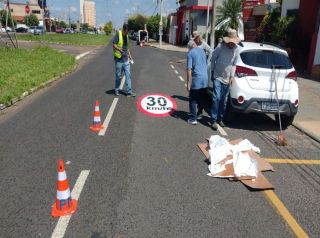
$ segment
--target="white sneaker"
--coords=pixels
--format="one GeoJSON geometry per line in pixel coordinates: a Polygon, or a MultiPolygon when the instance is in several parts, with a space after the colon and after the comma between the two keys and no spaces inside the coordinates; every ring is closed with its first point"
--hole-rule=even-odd
{"type": "Polygon", "coordinates": [[[197,121],[196,120],[188,119],[187,123],[189,123],[187,124],[197,125],[197,121]]]}

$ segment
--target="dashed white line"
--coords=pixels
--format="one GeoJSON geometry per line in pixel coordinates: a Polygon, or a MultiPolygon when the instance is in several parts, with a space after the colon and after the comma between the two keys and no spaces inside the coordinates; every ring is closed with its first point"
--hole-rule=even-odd
{"type": "MultiPolygon", "coordinates": [[[[110,122],[113,114],[114,112],[119,99],[118,98],[114,98],[114,99],[112,103],[109,111],[103,123],[103,127],[105,127],[99,131],[98,135],[100,136],[104,136],[106,132],[110,122]]],[[[124,85],[125,79],[125,78],[123,75],[120,86],[120,90],[122,90],[124,85]]]]}
{"type": "Polygon", "coordinates": [[[172,65],[170,65],[172,69],[174,69],[176,68],[172,65]]]}
{"type": "MultiPolygon", "coordinates": [[[[86,181],[90,171],[88,170],[82,170],[80,174],[74,187],[71,194],[72,199],[74,199],[78,200],[80,196],[82,190],[86,181]]],[[[51,237],[52,238],[63,238],[69,222],[70,220],[72,215],[68,215],[70,216],[66,216],[60,217],[58,222],[55,228],[51,237]]]]}
{"type": "Polygon", "coordinates": [[[110,122],[115,109],[118,101],[119,100],[118,98],[114,98],[114,99],[111,106],[109,111],[107,115],[105,120],[104,121],[103,126],[104,128],[99,131],[98,135],[100,136],[104,136],[108,127],[108,126],[110,122]]]}
{"type": "Polygon", "coordinates": [[[221,135],[226,136],[228,135],[224,129],[220,126],[218,124],[218,131],[219,131],[221,135]]]}
{"type": "Polygon", "coordinates": [[[184,81],[183,77],[179,76],[179,78],[183,83],[184,81]]]}
{"type": "Polygon", "coordinates": [[[180,73],[176,70],[173,71],[177,74],[178,74],[180,73]]]}

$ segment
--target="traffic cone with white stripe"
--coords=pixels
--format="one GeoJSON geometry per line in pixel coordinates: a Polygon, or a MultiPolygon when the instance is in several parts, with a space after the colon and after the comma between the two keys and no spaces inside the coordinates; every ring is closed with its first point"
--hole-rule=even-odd
{"type": "Polygon", "coordinates": [[[94,114],[94,118],[93,123],[90,127],[91,130],[95,132],[97,132],[104,128],[101,122],[100,111],[99,107],[99,103],[97,99],[96,101],[94,114]]]}
{"type": "Polygon", "coordinates": [[[64,164],[63,160],[59,160],[58,163],[58,175],[57,188],[57,192],[56,201],[52,208],[52,216],[54,217],[58,217],[66,215],[70,215],[76,211],[77,209],[77,200],[71,198],[71,194],[70,192],[69,185],[67,177],[64,166],[64,164]]]}

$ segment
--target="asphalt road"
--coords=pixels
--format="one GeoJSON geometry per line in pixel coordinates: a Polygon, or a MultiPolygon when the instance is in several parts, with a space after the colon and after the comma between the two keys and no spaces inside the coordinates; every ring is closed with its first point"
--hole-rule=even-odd
{"type": "MultiPolygon", "coordinates": [[[[40,91],[9,109],[0,113],[0,190],[0,237],[51,237],[59,219],[51,218],[51,210],[56,194],[57,159],[65,159],[67,174],[72,190],[82,170],[90,170],[78,202],[78,210],[72,216],[63,237],[271,237],[295,237],[294,233],[263,193],[249,190],[242,183],[207,177],[207,165],[197,145],[212,135],[219,134],[208,127],[209,117],[205,117],[197,126],[186,124],[188,116],[188,100],[184,84],[179,76],[185,79],[185,53],[168,52],[146,47],[141,48],[133,45],[132,51],[136,62],[132,67],[133,86],[138,98],[129,98],[121,94],[105,136],[99,136],[88,129],[92,123],[95,100],[99,100],[102,121],[113,103],[114,69],[111,45],[88,57],[76,72],[46,89],[40,91]],[[178,110],[172,116],[161,118],[150,117],[140,112],[136,106],[139,96],[153,92],[167,94],[176,100],[178,110]]],[[[275,187],[274,191],[304,231],[311,237],[320,237],[319,213],[320,169],[318,165],[272,164],[277,171],[263,173],[275,187]]],[[[261,148],[261,157],[314,160],[320,158],[320,145],[291,126],[285,131],[290,146],[280,148],[273,143],[278,133],[275,122],[267,116],[241,116],[225,130],[229,139],[246,138],[261,148]]]]}

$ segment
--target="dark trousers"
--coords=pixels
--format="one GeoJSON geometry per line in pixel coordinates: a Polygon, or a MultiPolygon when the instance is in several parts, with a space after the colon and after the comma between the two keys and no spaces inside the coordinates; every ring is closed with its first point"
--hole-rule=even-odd
{"type": "Polygon", "coordinates": [[[189,93],[189,107],[191,115],[190,119],[193,120],[197,120],[197,115],[201,114],[204,108],[204,97],[206,92],[204,87],[200,89],[191,89],[189,93]]]}

